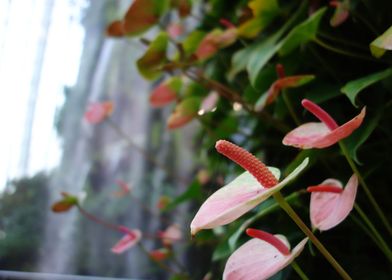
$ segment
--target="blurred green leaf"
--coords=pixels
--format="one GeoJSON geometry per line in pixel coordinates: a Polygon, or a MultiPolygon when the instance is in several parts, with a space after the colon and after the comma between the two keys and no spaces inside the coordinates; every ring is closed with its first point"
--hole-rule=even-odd
{"type": "Polygon", "coordinates": [[[155,79],[159,77],[161,73],[161,68],[166,61],[166,51],[169,39],[167,33],[161,32],[151,43],[148,48],[146,52],[142,57],[137,60],[137,66],[139,71],[143,76],[145,78],[151,80],[155,79]]]}
{"type": "Polygon", "coordinates": [[[193,200],[193,199],[197,200],[201,200],[202,198],[201,190],[201,186],[199,182],[196,180],[190,184],[187,190],[177,197],[172,200],[165,208],[164,211],[169,211],[173,209],[179,205],[189,200],[193,200]]]}
{"type": "Polygon", "coordinates": [[[392,75],[392,68],[391,68],[386,69],[386,70],[369,75],[356,80],[351,81],[346,84],[341,90],[349,99],[354,106],[357,107],[359,106],[355,104],[356,98],[359,93],[364,89],[392,75]]]}
{"type": "Polygon", "coordinates": [[[323,16],[326,11],[326,8],[321,8],[306,20],[291,30],[291,31],[283,41],[279,53],[281,55],[286,55],[302,44],[309,42],[311,40],[316,38],[316,34],[321,20],[323,16]]]}
{"type": "Polygon", "coordinates": [[[355,163],[362,164],[359,160],[357,154],[358,150],[364,143],[366,141],[377,126],[381,117],[382,113],[382,110],[381,110],[371,118],[365,118],[365,119],[363,123],[352,135],[344,140],[343,140],[349,152],[351,158],[357,162],[355,163]]]}

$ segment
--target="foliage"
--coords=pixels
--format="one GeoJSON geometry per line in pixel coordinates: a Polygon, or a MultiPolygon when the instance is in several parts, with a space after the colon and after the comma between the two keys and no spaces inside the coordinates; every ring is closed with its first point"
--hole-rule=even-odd
{"type": "Polygon", "coordinates": [[[1,235],[0,242],[0,268],[7,270],[33,270],[39,256],[39,249],[41,245],[45,219],[48,209],[42,206],[48,201],[48,187],[47,176],[43,174],[38,174],[31,178],[24,178],[10,183],[7,190],[3,194],[0,199],[0,231],[1,235]]]}
{"type": "MultiPolygon", "coordinates": [[[[345,182],[355,173],[360,185],[357,196],[350,196],[350,207],[339,207],[341,224],[322,235],[315,234],[344,268],[354,278],[367,278],[388,279],[391,254],[388,244],[392,234],[387,215],[391,192],[388,183],[391,163],[391,136],[391,35],[392,1],[331,1],[330,5],[324,1],[279,1],[275,0],[229,1],[220,0],[200,1],[134,1],[123,19],[115,19],[108,27],[107,34],[117,39],[137,36],[146,48],[145,53],[136,63],[143,78],[159,83],[151,100],[152,105],[171,106],[172,113],[166,122],[169,129],[179,129],[194,120],[200,124],[195,143],[201,156],[199,162],[209,175],[208,180],[187,180],[192,182],[182,195],[172,198],[165,208],[166,213],[188,202],[192,211],[188,217],[196,216],[194,211],[215,190],[238,176],[244,171],[214,150],[215,141],[225,139],[235,143],[263,159],[268,165],[281,168],[284,178],[309,157],[309,165],[295,181],[282,190],[284,196],[308,225],[309,221],[309,196],[304,189],[332,178],[345,182]],[[179,17],[185,32],[174,39],[165,31],[179,17]],[[292,147],[283,146],[282,140],[290,130],[290,140],[283,143],[309,150],[300,151],[292,147]],[[357,204],[348,219],[344,219],[351,210],[354,198],[357,204]],[[160,32],[145,32],[154,26],[160,27],[160,32]],[[209,98],[213,93],[219,95],[211,102],[209,98]],[[300,103],[305,99],[301,104],[315,116],[309,115],[300,103]],[[157,93],[163,100],[156,102],[157,93]],[[197,21],[187,25],[187,20],[197,21]],[[324,111],[318,104],[329,109],[324,111]],[[315,117],[321,121],[314,124],[315,117]],[[367,238],[373,242],[362,242],[367,238]],[[218,179],[223,175],[226,180],[218,179]]],[[[211,252],[191,278],[200,279],[208,273],[214,279],[221,277],[227,258],[231,255],[241,259],[242,254],[234,253],[248,238],[242,233],[250,226],[274,233],[284,233],[291,244],[298,244],[305,235],[286,217],[277,204],[288,212],[289,207],[279,192],[267,191],[268,197],[257,192],[258,183],[262,183],[242,157],[237,161],[238,154],[249,155],[244,151],[236,153],[221,153],[249,171],[249,180],[236,180],[211,196],[201,208],[201,224],[212,231],[201,231],[189,246],[207,248],[205,252],[211,252]],[[264,199],[247,200],[253,190],[258,194],[253,197],[264,199]]],[[[311,244],[298,258],[298,264],[311,279],[334,279],[337,275],[323,259],[323,250],[315,251],[311,244]]],[[[296,274],[290,268],[274,276],[282,279],[295,278],[296,274]]],[[[149,153],[135,147],[154,164],[158,165],[149,153]]],[[[171,271],[174,279],[191,277],[171,271]]],[[[300,226],[318,249],[318,242],[300,226]]],[[[86,214],[89,218],[107,226],[108,224],[86,214]]],[[[162,265],[166,258],[154,260],[162,265]]],[[[256,159],[247,157],[253,164],[256,159]]],[[[329,190],[323,186],[317,190],[329,190]]]]}

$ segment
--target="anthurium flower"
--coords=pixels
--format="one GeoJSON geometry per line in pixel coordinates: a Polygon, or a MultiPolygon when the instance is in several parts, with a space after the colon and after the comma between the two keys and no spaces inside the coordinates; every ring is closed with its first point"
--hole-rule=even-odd
{"type": "Polygon", "coordinates": [[[105,101],[107,102],[102,102],[89,104],[84,116],[87,121],[91,124],[97,124],[101,122],[106,118],[112,114],[113,110],[113,103],[110,101],[105,101]]]}
{"type": "Polygon", "coordinates": [[[209,94],[203,99],[198,114],[201,115],[205,114],[205,113],[213,111],[216,107],[216,105],[219,99],[219,94],[215,91],[213,91],[209,94]]]}
{"type": "Polygon", "coordinates": [[[322,182],[320,185],[308,187],[306,191],[311,192],[310,209],[310,216],[312,227],[316,228],[322,231],[328,230],[334,227],[343,221],[348,216],[354,205],[358,184],[358,179],[356,175],[352,175],[344,189],[343,188],[342,183],[335,179],[328,179],[322,182]]]}
{"type": "Polygon", "coordinates": [[[254,229],[247,229],[246,232],[252,239],[247,242],[237,249],[229,258],[226,264],[223,275],[223,280],[236,280],[240,279],[253,280],[258,280],[267,279],[275,274],[291,263],[302,251],[307,242],[308,238],[303,239],[294,249],[290,251],[290,245],[285,236],[281,235],[273,235],[263,231],[254,229]]]}
{"type": "Polygon", "coordinates": [[[124,237],[117,242],[111,249],[112,252],[116,254],[120,254],[136,245],[139,241],[141,239],[142,235],[141,231],[137,229],[128,229],[127,227],[121,226],[120,225],[119,230],[125,233],[124,237]]]}
{"type": "Polygon", "coordinates": [[[317,105],[309,100],[304,99],[301,104],[316,117],[322,122],[318,123],[313,122],[309,123],[306,123],[289,132],[283,139],[283,144],[304,149],[317,148],[326,148],[349,136],[362,124],[366,111],[365,107],[361,110],[360,114],[355,117],[351,120],[340,126],[338,126],[334,119],[325,111],[317,105]]]}
{"type": "Polygon", "coordinates": [[[181,90],[182,84],[182,80],[178,77],[173,77],[163,82],[156,87],[151,94],[149,99],[150,103],[153,107],[161,107],[166,105],[176,100],[180,90],[181,90]]]}
{"type": "Polygon", "coordinates": [[[158,233],[159,239],[160,237],[162,241],[165,246],[169,246],[178,241],[182,239],[182,232],[180,226],[177,224],[173,224],[163,231],[158,233]]]}
{"type": "Polygon", "coordinates": [[[224,140],[219,140],[216,144],[216,150],[237,163],[247,171],[239,176],[227,185],[221,188],[213,194],[205,201],[196,214],[190,226],[192,235],[203,229],[209,229],[230,223],[249,211],[281,189],[290,182],[295,179],[308,163],[308,157],[290,174],[286,177],[283,181],[279,182],[280,171],[275,168],[268,168],[254,156],[249,152],[234,144],[224,140]]]}
{"type": "Polygon", "coordinates": [[[293,88],[299,87],[309,82],[316,77],[313,75],[303,75],[285,76],[283,65],[277,63],[276,69],[279,79],[277,80],[271,85],[266,94],[263,95],[257,102],[255,106],[256,111],[261,111],[266,106],[267,106],[275,101],[282,89],[293,88]]]}
{"type": "Polygon", "coordinates": [[[378,58],[384,55],[384,54],[387,50],[391,51],[392,49],[392,24],[384,33],[371,42],[370,46],[370,50],[373,56],[377,58],[378,58]]]}
{"type": "Polygon", "coordinates": [[[196,57],[200,60],[205,60],[211,57],[221,49],[229,46],[233,44],[237,39],[237,28],[229,28],[223,31],[216,29],[207,34],[202,40],[199,45],[195,53],[196,57]]]}
{"type": "Polygon", "coordinates": [[[167,127],[170,129],[175,129],[183,126],[193,120],[193,118],[197,116],[197,113],[199,109],[200,103],[200,99],[196,97],[191,97],[185,99],[178,104],[170,116],[167,122],[167,127]]]}
{"type": "Polygon", "coordinates": [[[332,17],[330,20],[330,24],[332,27],[336,27],[340,25],[346,21],[349,16],[350,2],[349,0],[344,0],[342,1],[330,1],[330,6],[334,7],[336,8],[332,17]]]}

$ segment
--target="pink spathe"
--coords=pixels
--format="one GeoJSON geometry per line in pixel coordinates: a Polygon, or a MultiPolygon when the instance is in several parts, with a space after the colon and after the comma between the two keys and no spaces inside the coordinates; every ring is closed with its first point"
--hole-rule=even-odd
{"type": "MultiPolygon", "coordinates": [[[[276,247],[265,241],[255,238],[253,238],[237,249],[229,258],[226,264],[223,276],[223,280],[238,280],[242,279],[251,280],[258,280],[267,279],[275,274],[291,263],[302,251],[308,239],[308,238],[303,239],[288,255],[282,254],[276,247]]],[[[276,237],[290,248],[287,238],[281,235],[274,235],[276,237]]]]}
{"type": "Polygon", "coordinates": [[[327,179],[319,185],[330,185],[344,190],[340,193],[332,192],[312,192],[310,203],[310,218],[313,227],[323,231],[328,230],[336,226],[344,220],[349,214],[354,206],[358,183],[358,179],[356,175],[352,175],[344,189],[342,185],[338,180],[332,179],[327,179]]]}

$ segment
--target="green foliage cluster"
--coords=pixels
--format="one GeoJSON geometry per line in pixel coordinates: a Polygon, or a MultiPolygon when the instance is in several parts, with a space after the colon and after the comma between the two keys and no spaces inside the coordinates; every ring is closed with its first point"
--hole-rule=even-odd
{"type": "Polygon", "coordinates": [[[5,270],[34,271],[39,257],[39,251],[44,234],[44,226],[48,209],[43,206],[47,205],[48,197],[48,177],[44,174],[38,174],[30,178],[25,178],[11,182],[6,190],[0,198],[0,267],[5,270]]]}

